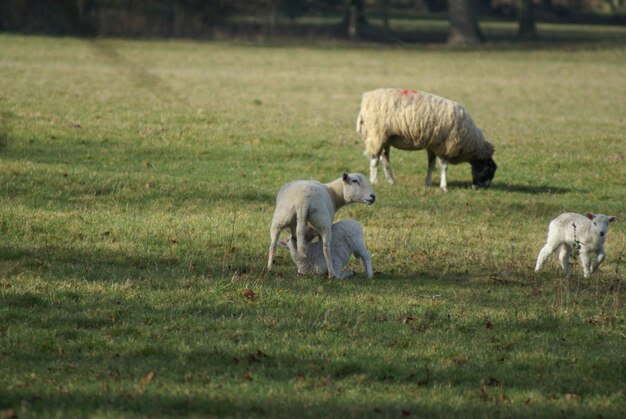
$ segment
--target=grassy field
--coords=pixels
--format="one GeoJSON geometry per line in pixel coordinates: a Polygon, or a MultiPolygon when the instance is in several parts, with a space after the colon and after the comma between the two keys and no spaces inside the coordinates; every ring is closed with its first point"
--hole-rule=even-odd
{"type": "MultiPolygon", "coordinates": [[[[101,40],[0,35],[0,417],[270,416],[291,417],[621,417],[626,410],[626,335],[624,301],[626,261],[626,53],[624,28],[588,28],[595,38],[609,41],[581,43],[572,36],[557,44],[497,44],[473,51],[454,51],[432,46],[401,46],[316,42],[307,45],[101,40]],[[368,162],[354,128],[361,92],[381,86],[419,88],[462,102],[496,148],[497,174],[490,190],[472,191],[469,164],[449,167],[449,193],[422,186],[426,170],[426,153],[391,151],[398,185],[376,184],[377,200],[374,206],[354,205],[341,209],[336,219],[355,218],[363,224],[376,275],[369,281],[355,260],[356,276],[343,282],[298,275],[285,250],[279,253],[274,270],[265,270],[274,197],[281,184],[292,179],[334,180],[344,171],[368,171],[368,162]],[[596,212],[618,216],[607,238],[607,259],[595,277],[583,280],[577,259],[572,278],[562,276],[554,257],[539,275],[531,271],[551,219],[563,211],[596,212]]],[[[566,34],[567,27],[550,27],[566,34]]]]}

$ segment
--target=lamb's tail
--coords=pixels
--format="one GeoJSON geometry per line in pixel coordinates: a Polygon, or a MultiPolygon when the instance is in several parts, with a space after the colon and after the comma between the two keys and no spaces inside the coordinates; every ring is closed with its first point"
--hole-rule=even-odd
{"type": "Polygon", "coordinates": [[[308,209],[305,207],[301,207],[296,210],[296,233],[297,247],[298,253],[302,256],[306,256],[306,250],[305,243],[306,245],[305,233],[307,225],[307,217],[308,209]]]}

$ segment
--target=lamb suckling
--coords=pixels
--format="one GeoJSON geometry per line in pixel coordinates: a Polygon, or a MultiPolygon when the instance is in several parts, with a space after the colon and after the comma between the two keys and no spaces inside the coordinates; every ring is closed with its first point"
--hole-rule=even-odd
{"type": "Polygon", "coordinates": [[[385,88],[363,93],[360,111],[357,119],[356,130],[364,138],[366,155],[370,158],[370,180],[372,184],[377,182],[378,161],[382,162],[383,171],[388,182],[394,184],[395,180],[390,164],[390,147],[406,150],[417,150],[426,149],[428,154],[428,172],[425,183],[430,186],[432,172],[435,165],[435,159],[439,157],[441,168],[440,188],[447,190],[446,172],[448,164],[470,163],[472,170],[472,187],[489,188],[497,167],[493,159],[494,148],[485,138],[464,107],[456,102],[434,95],[416,90],[385,88]]]}
{"type": "Polygon", "coordinates": [[[609,223],[615,221],[615,217],[606,215],[589,213],[585,216],[573,213],[563,213],[551,221],[549,225],[547,241],[539,253],[536,265],[535,272],[539,271],[547,259],[555,250],[559,249],[559,260],[562,268],[570,275],[571,267],[569,263],[569,258],[574,248],[578,248],[585,278],[589,277],[605,259],[604,247],[609,223]]]}
{"type": "Polygon", "coordinates": [[[298,180],[287,183],[279,190],[276,200],[276,206],[270,229],[271,244],[269,249],[268,270],[272,268],[274,255],[281,230],[289,228],[292,236],[297,238],[298,251],[301,255],[305,256],[305,243],[304,234],[308,223],[321,235],[323,253],[329,277],[334,277],[330,246],[332,235],[332,224],[336,210],[346,205],[356,203],[374,204],[376,197],[370,185],[365,176],[359,173],[344,173],[338,180],[325,184],[309,180],[298,180]]]}
{"type": "MultiPolygon", "coordinates": [[[[342,220],[332,225],[332,240],[330,245],[332,266],[337,279],[342,279],[354,275],[354,271],[350,270],[346,271],[342,270],[347,264],[352,255],[362,260],[367,277],[371,279],[373,275],[371,257],[366,247],[361,224],[353,220],[342,220]]],[[[310,242],[320,234],[308,226],[305,233],[305,239],[306,255],[299,254],[297,247],[297,239],[291,235],[286,242],[278,242],[282,246],[288,248],[292,259],[296,265],[300,274],[326,274],[328,270],[326,265],[321,242],[310,242]]]]}

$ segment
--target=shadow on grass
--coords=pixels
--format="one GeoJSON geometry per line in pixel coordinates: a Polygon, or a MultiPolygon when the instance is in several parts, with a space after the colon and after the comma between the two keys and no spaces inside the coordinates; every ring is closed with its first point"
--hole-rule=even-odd
{"type": "MultiPolygon", "coordinates": [[[[531,194],[563,194],[571,192],[571,189],[562,187],[540,186],[525,184],[508,184],[500,182],[496,179],[489,188],[491,190],[496,190],[505,192],[509,192],[531,194]]],[[[471,189],[472,186],[471,182],[465,181],[450,181],[448,185],[449,190],[456,189],[471,189]]],[[[584,192],[586,191],[578,189],[577,192],[584,192]]]]}

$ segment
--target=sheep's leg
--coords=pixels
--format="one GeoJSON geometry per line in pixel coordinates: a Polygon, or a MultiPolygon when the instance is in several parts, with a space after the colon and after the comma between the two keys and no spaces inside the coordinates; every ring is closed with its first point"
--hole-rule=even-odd
{"type": "Polygon", "coordinates": [[[442,158],[439,158],[440,165],[441,169],[440,188],[445,192],[449,191],[448,190],[447,187],[447,180],[446,176],[447,174],[448,164],[446,160],[442,158]]]}
{"type": "Polygon", "coordinates": [[[535,272],[538,272],[543,266],[547,258],[555,251],[558,246],[556,246],[548,241],[541,250],[538,256],[537,263],[536,262],[535,272]]]}
{"type": "Polygon", "coordinates": [[[562,244],[564,245],[561,245],[558,258],[559,258],[560,264],[563,270],[565,270],[567,275],[571,274],[572,267],[571,266],[569,262],[569,260],[572,248],[566,244],[562,244]]]}
{"type": "Polygon", "coordinates": [[[376,156],[370,157],[370,183],[372,184],[376,184],[378,183],[377,176],[379,157],[381,156],[377,155],[376,156]]]}
{"type": "Polygon", "coordinates": [[[431,184],[432,174],[434,170],[436,161],[436,155],[429,150],[427,152],[428,165],[428,169],[427,174],[425,181],[425,186],[430,188],[431,184]]]}
{"type": "Polygon", "coordinates": [[[380,157],[382,164],[383,172],[388,183],[392,185],[396,183],[396,181],[390,166],[390,146],[388,145],[384,147],[383,152],[380,157]]]}

